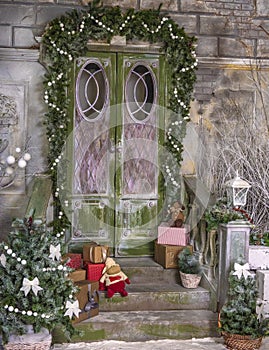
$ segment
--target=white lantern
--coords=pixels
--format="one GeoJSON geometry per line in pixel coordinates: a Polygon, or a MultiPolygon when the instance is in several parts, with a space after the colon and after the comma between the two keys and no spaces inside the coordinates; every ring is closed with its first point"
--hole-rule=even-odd
{"type": "Polygon", "coordinates": [[[240,178],[238,174],[235,178],[231,180],[226,183],[227,189],[228,201],[234,205],[236,207],[238,207],[246,205],[247,195],[248,192],[251,186],[248,182],[240,178]]]}

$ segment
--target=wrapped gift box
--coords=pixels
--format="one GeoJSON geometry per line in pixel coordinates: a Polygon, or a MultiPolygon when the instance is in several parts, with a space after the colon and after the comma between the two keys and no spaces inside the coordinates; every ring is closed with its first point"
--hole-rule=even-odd
{"type": "Polygon", "coordinates": [[[84,269],[78,269],[76,270],[71,272],[68,276],[68,278],[72,280],[74,282],[82,281],[86,280],[86,270],[84,269]]]}
{"type": "Polygon", "coordinates": [[[82,266],[82,254],[76,253],[68,253],[63,256],[63,260],[64,260],[66,265],[74,269],[80,269],[82,266]]]}
{"type": "Polygon", "coordinates": [[[95,281],[99,281],[102,275],[103,270],[105,266],[105,264],[104,263],[98,264],[87,262],[85,264],[86,273],[86,277],[88,280],[95,281]]]}
{"type": "MultiPolygon", "coordinates": [[[[154,260],[165,268],[178,268],[178,260],[177,256],[186,246],[166,245],[157,243],[157,240],[155,240],[154,260]]],[[[187,246],[193,251],[193,247],[190,245],[187,246]]]]}
{"type": "Polygon", "coordinates": [[[76,282],[75,284],[78,288],[79,286],[79,291],[76,295],[76,297],[79,302],[79,307],[81,310],[80,314],[79,312],[79,317],[75,317],[75,319],[71,322],[74,324],[81,322],[87,319],[95,316],[99,314],[99,291],[98,293],[99,286],[99,282],[95,281],[92,281],[86,280],[84,281],[76,282]],[[86,306],[86,311],[85,309],[86,306]]]}
{"type": "Polygon", "coordinates": [[[189,228],[190,227],[186,226],[180,228],[176,227],[170,227],[166,224],[163,224],[158,227],[158,234],[157,243],[160,244],[172,245],[181,246],[185,246],[189,244],[190,242],[190,235],[189,228]]]}
{"type": "Polygon", "coordinates": [[[95,263],[104,263],[109,254],[109,248],[108,246],[100,245],[94,242],[92,242],[84,245],[83,246],[83,260],[88,262],[95,263]]]}

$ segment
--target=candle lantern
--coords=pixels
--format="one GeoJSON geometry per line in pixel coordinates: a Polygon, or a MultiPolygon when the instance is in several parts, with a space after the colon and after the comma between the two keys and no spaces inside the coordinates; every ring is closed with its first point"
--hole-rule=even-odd
{"type": "Polygon", "coordinates": [[[248,182],[240,178],[238,174],[237,175],[234,179],[229,180],[226,184],[227,188],[227,194],[229,203],[233,203],[234,208],[235,207],[239,207],[247,205],[246,204],[247,198],[247,194],[251,186],[248,182]]]}

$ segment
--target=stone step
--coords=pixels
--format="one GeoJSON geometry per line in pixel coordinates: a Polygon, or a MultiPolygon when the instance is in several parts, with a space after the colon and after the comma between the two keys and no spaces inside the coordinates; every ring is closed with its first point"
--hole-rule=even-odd
{"type": "Polygon", "coordinates": [[[191,309],[195,310],[210,309],[210,295],[209,291],[201,287],[194,289],[187,289],[176,283],[170,284],[156,284],[151,283],[143,284],[132,284],[125,286],[128,293],[128,297],[122,297],[117,293],[111,298],[106,298],[104,291],[100,293],[99,308],[100,311],[142,311],[147,310],[151,311],[166,310],[178,310],[191,309]]]}
{"type": "Polygon", "coordinates": [[[142,284],[154,281],[154,282],[163,284],[172,283],[176,282],[179,283],[179,274],[177,269],[166,269],[162,266],[156,262],[155,262],[153,258],[149,257],[142,258],[115,258],[115,260],[121,267],[123,271],[129,278],[133,284],[142,284]]]}
{"type": "MultiPolygon", "coordinates": [[[[100,340],[144,341],[158,339],[185,339],[211,337],[215,337],[219,335],[217,332],[217,314],[207,310],[172,310],[168,311],[152,311],[100,312],[99,315],[77,324],[76,328],[82,332],[82,336],[77,336],[72,338],[71,342],[88,342],[100,340]]],[[[55,343],[60,343],[65,342],[63,334],[55,332],[53,338],[55,343]]]]}

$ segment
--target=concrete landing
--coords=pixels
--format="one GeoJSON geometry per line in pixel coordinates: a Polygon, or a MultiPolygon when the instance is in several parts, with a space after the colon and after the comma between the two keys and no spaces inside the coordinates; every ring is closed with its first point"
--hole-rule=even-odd
{"type": "MultiPolygon", "coordinates": [[[[101,340],[140,341],[163,339],[185,339],[209,337],[214,337],[218,336],[217,327],[217,314],[207,310],[172,310],[170,311],[134,311],[128,312],[124,311],[116,312],[103,312],[92,318],[77,324],[76,328],[82,332],[82,336],[76,336],[72,338],[72,343],[81,342],[89,342],[101,340]]],[[[53,335],[53,343],[65,343],[66,339],[61,330],[57,329],[53,335]]]]}
{"type": "Polygon", "coordinates": [[[213,337],[218,336],[217,330],[217,314],[207,310],[173,310],[169,311],[146,311],[116,312],[104,312],[93,318],[82,322],[75,327],[84,332],[82,338],[73,339],[73,342],[80,341],[92,341],[102,339],[132,341],[142,341],[158,339],[190,339],[194,337],[213,337]]]}

